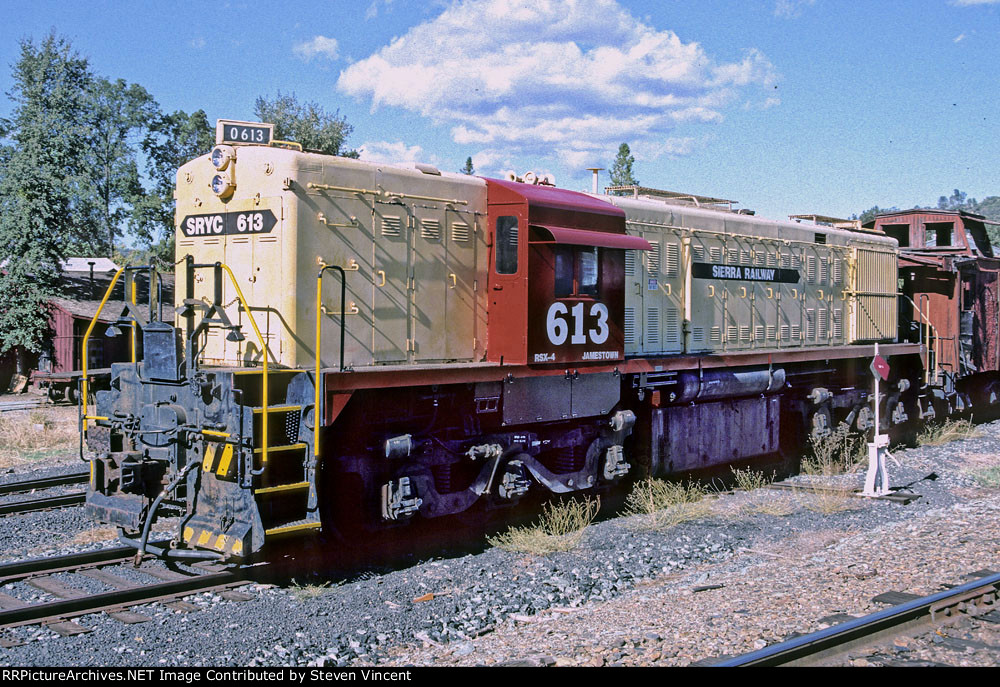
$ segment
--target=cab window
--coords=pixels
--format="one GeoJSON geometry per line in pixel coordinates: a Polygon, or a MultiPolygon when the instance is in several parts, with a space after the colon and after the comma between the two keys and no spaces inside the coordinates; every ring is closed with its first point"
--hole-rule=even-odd
{"type": "Polygon", "coordinates": [[[559,246],[554,248],[555,258],[555,296],[559,298],[566,297],[583,296],[596,297],[598,293],[599,267],[599,253],[596,247],[559,246]]]}
{"type": "Polygon", "coordinates": [[[516,274],[518,270],[518,218],[514,216],[502,216],[497,219],[495,236],[496,252],[496,273],[505,275],[516,274]]]}

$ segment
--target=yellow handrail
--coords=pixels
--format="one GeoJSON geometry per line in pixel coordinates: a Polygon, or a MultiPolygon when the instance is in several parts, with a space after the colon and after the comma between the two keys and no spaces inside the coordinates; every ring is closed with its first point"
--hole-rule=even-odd
{"type": "Polygon", "coordinates": [[[82,429],[84,442],[86,438],[87,420],[96,418],[89,418],[87,411],[88,383],[88,346],[89,338],[105,305],[108,300],[117,281],[125,270],[124,267],[118,269],[111,282],[96,312],[89,325],[82,342],[82,370],[83,374],[82,381],[82,429]]]}
{"type": "Polygon", "coordinates": [[[217,263],[227,273],[237,293],[239,299],[262,348],[263,353],[262,400],[262,463],[266,465],[268,458],[268,365],[269,349],[257,326],[249,306],[243,294],[231,269],[225,263],[217,263]]]}

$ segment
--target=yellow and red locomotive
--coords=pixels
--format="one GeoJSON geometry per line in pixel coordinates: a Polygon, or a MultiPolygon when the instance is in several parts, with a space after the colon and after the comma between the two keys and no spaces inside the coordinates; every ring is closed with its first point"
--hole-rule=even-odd
{"type": "Polygon", "coordinates": [[[893,363],[893,378],[879,411],[887,424],[904,425],[936,387],[947,401],[963,393],[927,377],[930,326],[918,319],[921,337],[913,341],[898,338],[897,241],[883,233],[767,220],[716,208],[700,208],[639,188],[629,197],[577,193],[550,185],[445,173],[425,164],[409,168],[316,154],[272,139],[269,125],[221,121],[216,148],[177,171],[176,322],[142,321],[123,309],[142,352],[139,361],[114,365],[111,388],[83,409],[84,432],[95,453],[86,509],[93,518],[120,526],[132,545],[164,555],[246,557],[273,537],[306,530],[377,530],[468,511],[479,503],[501,508],[532,492],[556,494],[607,488],[633,476],[670,474],[781,454],[842,421],[867,432],[874,414],[866,380],[875,342],[893,363]],[[149,523],[170,511],[182,518],[173,549],[149,549],[149,523]]]}

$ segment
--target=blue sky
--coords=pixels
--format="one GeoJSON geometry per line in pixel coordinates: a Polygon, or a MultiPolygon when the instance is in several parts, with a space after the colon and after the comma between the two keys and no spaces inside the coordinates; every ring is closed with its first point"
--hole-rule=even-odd
{"type": "MultiPolygon", "coordinates": [[[[619,143],[628,141],[636,158],[635,174],[644,185],[734,199],[768,217],[810,212],[845,216],[872,206],[928,204],[957,187],[976,198],[1000,194],[1000,77],[1000,0],[745,0],[741,3],[718,0],[424,0],[287,0],[283,2],[37,1],[6,3],[0,36],[0,86],[7,92],[20,38],[42,39],[51,29],[68,38],[98,74],[142,84],[166,109],[205,110],[210,118],[252,119],[254,98],[286,91],[345,115],[355,129],[348,142],[371,159],[430,162],[454,172],[472,155],[478,173],[494,177],[506,170],[552,172],[561,187],[589,190],[588,166],[610,167],[619,143]]],[[[0,115],[9,115],[10,103],[3,99],[0,115]]]]}

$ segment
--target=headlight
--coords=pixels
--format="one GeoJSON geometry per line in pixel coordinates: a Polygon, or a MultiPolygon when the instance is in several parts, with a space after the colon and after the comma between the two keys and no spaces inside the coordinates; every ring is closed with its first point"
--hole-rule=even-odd
{"type": "Polygon", "coordinates": [[[214,193],[220,197],[225,198],[232,194],[235,187],[230,174],[227,170],[215,175],[211,182],[211,187],[214,193]]]}
{"type": "Polygon", "coordinates": [[[227,168],[229,164],[235,157],[235,151],[232,146],[224,145],[218,145],[211,151],[211,161],[213,165],[217,170],[221,171],[227,168]]]}

